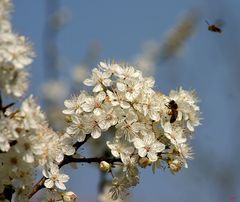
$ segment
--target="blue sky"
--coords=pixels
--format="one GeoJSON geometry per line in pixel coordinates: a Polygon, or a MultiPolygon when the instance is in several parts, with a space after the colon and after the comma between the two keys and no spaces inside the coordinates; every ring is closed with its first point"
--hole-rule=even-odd
{"type": "MultiPolygon", "coordinates": [[[[64,71],[66,74],[75,65],[82,62],[90,45],[94,43],[100,44],[100,51],[99,60],[114,59],[131,63],[136,55],[142,52],[143,45],[147,40],[163,41],[166,34],[176,23],[181,15],[193,8],[201,9],[202,17],[195,34],[185,45],[184,50],[181,56],[160,65],[155,74],[156,88],[165,93],[182,85],[186,89],[196,89],[201,101],[200,105],[203,119],[202,124],[197,130],[192,142],[195,155],[195,159],[189,162],[189,168],[173,176],[169,171],[157,172],[154,176],[150,169],[141,170],[141,183],[133,191],[133,201],[168,202],[207,202],[232,201],[231,196],[235,196],[235,201],[240,200],[240,196],[237,188],[240,184],[238,175],[239,163],[236,159],[239,151],[239,109],[238,105],[240,96],[239,85],[240,65],[239,54],[240,50],[239,35],[240,29],[239,14],[240,2],[236,0],[205,0],[201,1],[187,0],[178,1],[174,0],[164,1],[155,0],[149,1],[140,0],[122,1],[105,0],[91,1],[79,1],[73,0],[63,1],[59,0],[62,7],[70,11],[70,19],[66,26],[60,31],[58,38],[59,50],[67,65],[64,71]],[[208,32],[204,19],[213,22],[218,19],[222,19],[225,23],[222,34],[208,32]]],[[[15,31],[28,37],[33,43],[36,54],[36,58],[31,67],[33,85],[29,92],[41,97],[39,86],[44,83],[45,75],[43,56],[43,33],[46,21],[45,0],[14,0],[15,8],[13,15],[13,25],[15,31]]],[[[76,171],[67,170],[73,176],[68,186],[80,196],[86,198],[86,201],[95,201],[97,193],[98,173],[97,169],[86,164],[76,171]]],[[[71,78],[67,75],[62,75],[62,79],[71,78]]]]}

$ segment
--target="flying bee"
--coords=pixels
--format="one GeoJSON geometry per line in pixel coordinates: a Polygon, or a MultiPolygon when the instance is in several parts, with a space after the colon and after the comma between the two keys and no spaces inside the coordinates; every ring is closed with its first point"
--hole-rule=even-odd
{"type": "Polygon", "coordinates": [[[224,24],[221,22],[220,21],[214,24],[210,24],[206,19],[205,21],[208,26],[208,30],[212,32],[216,32],[221,33],[222,31],[220,27],[224,24]]]}
{"type": "Polygon", "coordinates": [[[170,122],[171,123],[175,122],[177,118],[178,114],[178,107],[177,103],[173,100],[172,100],[166,105],[170,110],[171,111],[167,114],[171,115],[170,122]]]}

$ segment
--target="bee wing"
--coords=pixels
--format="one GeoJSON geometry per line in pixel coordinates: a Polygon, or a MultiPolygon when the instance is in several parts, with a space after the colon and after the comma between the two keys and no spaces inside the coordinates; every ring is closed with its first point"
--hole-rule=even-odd
{"type": "Polygon", "coordinates": [[[219,19],[215,22],[215,25],[218,27],[222,27],[220,28],[224,27],[225,24],[223,20],[219,19]]]}
{"type": "Polygon", "coordinates": [[[205,22],[209,27],[210,25],[210,24],[206,19],[205,22]]]}

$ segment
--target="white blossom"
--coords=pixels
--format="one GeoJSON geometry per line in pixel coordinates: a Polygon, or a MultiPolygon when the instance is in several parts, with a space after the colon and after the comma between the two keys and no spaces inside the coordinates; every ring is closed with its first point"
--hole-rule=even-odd
{"type": "Polygon", "coordinates": [[[67,100],[64,101],[64,105],[68,108],[64,110],[63,109],[63,113],[69,115],[76,114],[74,113],[79,114],[81,114],[83,112],[82,105],[85,101],[85,99],[87,95],[87,93],[83,91],[84,92],[81,92],[79,96],[73,96],[71,99],[67,100]]]}
{"type": "Polygon", "coordinates": [[[103,90],[103,87],[107,87],[110,86],[111,82],[112,81],[108,78],[111,76],[111,72],[103,72],[103,73],[96,68],[95,67],[92,71],[92,78],[90,79],[86,79],[84,80],[84,84],[88,86],[96,86],[93,88],[93,92],[99,92],[103,90]]]}
{"type": "Polygon", "coordinates": [[[134,79],[136,80],[130,79],[132,80],[124,80],[116,83],[117,89],[118,90],[123,93],[125,94],[125,96],[126,100],[131,102],[133,101],[138,97],[141,92],[142,86],[143,88],[143,83],[141,81],[134,79]]]}
{"type": "MultiPolygon", "coordinates": [[[[19,138],[17,143],[15,147],[13,148],[20,154],[21,154],[23,160],[27,162],[28,163],[33,163],[34,161],[35,155],[40,155],[44,152],[43,151],[42,149],[44,145],[38,142],[37,142],[36,138],[32,135],[27,135],[26,133],[23,137],[19,138]]],[[[23,135],[22,133],[21,135],[23,135]]]]}
{"type": "Polygon", "coordinates": [[[177,145],[184,143],[188,140],[187,139],[184,135],[184,132],[182,128],[180,127],[178,127],[172,128],[169,122],[168,121],[165,125],[165,136],[170,140],[172,144],[176,146],[177,145]]]}
{"type": "Polygon", "coordinates": [[[10,141],[13,141],[17,139],[18,137],[18,133],[16,131],[17,127],[19,126],[17,122],[15,120],[4,117],[0,112],[0,151],[7,152],[10,148],[10,141]]]}
{"type": "Polygon", "coordinates": [[[116,109],[116,108],[111,107],[110,109],[109,106],[106,106],[100,113],[99,117],[98,118],[98,123],[99,127],[103,130],[107,130],[108,129],[112,126],[116,125],[118,121],[118,113],[116,109]]]}
{"type": "Polygon", "coordinates": [[[109,141],[107,141],[107,145],[111,150],[112,155],[117,158],[119,158],[120,157],[122,161],[130,155],[133,154],[134,150],[134,149],[133,145],[129,144],[127,141],[123,140],[115,139],[115,140],[111,142],[109,141]]]}
{"type": "Polygon", "coordinates": [[[122,199],[128,194],[128,190],[127,189],[129,186],[130,185],[128,179],[124,176],[120,176],[122,177],[115,177],[112,181],[112,185],[110,189],[109,188],[109,192],[108,194],[111,199],[115,201],[116,200],[119,198],[122,199]]]}
{"type": "Polygon", "coordinates": [[[47,188],[52,188],[57,187],[58,189],[65,190],[66,188],[67,187],[63,184],[69,180],[69,176],[65,174],[61,174],[57,165],[55,164],[50,164],[45,167],[45,168],[42,172],[45,177],[47,178],[44,183],[44,186],[47,188]]]}
{"type": "Polygon", "coordinates": [[[27,99],[23,101],[21,109],[21,114],[24,118],[24,127],[27,129],[31,129],[29,128],[36,129],[40,126],[38,125],[44,124],[46,123],[44,114],[41,112],[40,108],[41,107],[37,105],[33,98],[33,96],[31,96],[27,99]]]}
{"type": "Polygon", "coordinates": [[[85,117],[81,116],[77,116],[75,115],[71,117],[72,119],[71,125],[66,129],[67,134],[68,134],[73,137],[80,142],[84,141],[87,133],[88,133],[87,128],[88,126],[85,121],[86,121],[85,117]]]}
{"type": "Polygon", "coordinates": [[[144,131],[143,132],[143,138],[135,138],[134,141],[134,146],[138,149],[138,153],[140,157],[144,157],[147,156],[151,161],[155,161],[158,159],[157,154],[165,149],[165,145],[157,141],[153,134],[154,133],[148,133],[144,131]]]}
{"type": "Polygon", "coordinates": [[[123,137],[129,141],[131,142],[137,135],[138,133],[142,128],[142,126],[140,122],[138,122],[138,118],[137,114],[133,111],[128,111],[130,112],[126,113],[125,118],[124,118],[121,120],[119,122],[116,126],[117,132],[116,131],[116,136],[117,138],[121,138],[123,137]]]}
{"type": "Polygon", "coordinates": [[[155,121],[159,121],[160,119],[160,107],[161,109],[159,102],[158,96],[155,94],[146,94],[141,97],[138,102],[134,104],[134,108],[141,112],[145,116],[149,115],[147,116],[151,117],[149,118],[155,121]]]}
{"type": "Polygon", "coordinates": [[[94,114],[99,115],[100,112],[99,111],[102,107],[102,103],[104,100],[106,96],[107,95],[103,92],[101,92],[97,94],[96,97],[90,97],[90,96],[85,98],[85,101],[81,106],[83,110],[83,111],[88,112],[92,112],[92,110],[94,114]]]}
{"type": "Polygon", "coordinates": [[[112,106],[116,106],[120,105],[121,108],[126,109],[130,108],[130,106],[129,101],[128,103],[125,99],[124,93],[118,92],[118,93],[107,90],[107,94],[110,101],[112,105],[112,106]]]}
{"type": "Polygon", "coordinates": [[[0,87],[6,94],[18,97],[22,96],[28,88],[28,73],[25,69],[25,67],[31,64],[34,56],[31,45],[25,37],[12,32],[10,18],[9,13],[12,6],[11,1],[3,0],[0,3],[0,13],[1,11],[0,18],[0,87]]]}

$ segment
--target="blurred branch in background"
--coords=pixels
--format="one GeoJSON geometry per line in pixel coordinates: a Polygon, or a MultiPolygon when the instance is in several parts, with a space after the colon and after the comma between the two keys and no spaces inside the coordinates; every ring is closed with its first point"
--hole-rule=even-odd
{"type": "Polygon", "coordinates": [[[169,32],[165,38],[162,43],[155,41],[149,41],[144,44],[143,49],[143,53],[137,56],[135,62],[140,68],[142,70],[148,74],[153,75],[155,71],[157,66],[168,60],[173,59],[177,55],[178,55],[183,48],[186,44],[188,39],[196,32],[194,32],[198,25],[199,20],[200,16],[200,12],[197,10],[190,10],[182,17],[178,21],[169,32]]]}
{"type": "Polygon", "coordinates": [[[70,19],[71,15],[70,11],[67,9],[62,7],[59,0],[46,0],[46,23],[43,36],[44,49],[45,75],[45,79],[42,86],[43,100],[45,107],[48,112],[48,118],[53,128],[60,130],[64,127],[64,118],[61,112],[63,107],[63,100],[70,94],[79,93],[79,85],[86,77],[88,73],[88,69],[92,68],[97,62],[98,57],[100,53],[100,45],[96,42],[92,43],[89,48],[85,56],[79,64],[74,67],[70,66],[64,62],[63,57],[59,50],[59,44],[58,38],[61,31],[66,25],[70,19]],[[70,77],[72,79],[65,79],[70,77]],[[70,76],[65,74],[69,74],[70,71],[70,76]]]}
{"type": "Polygon", "coordinates": [[[60,70],[62,59],[61,55],[59,52],[58,41],[58,37],[60,32],[70,19],[70,12],[65,8],[61,8],[61,1],[57,0],[45,0],[46,10],[46,22],[44,31],[43,35],[44,53],[44,62],[45,74],[43,83],[42,88],[43,100],[47,113],[48,119],[52,127],[60,130],[64,125],[64,117],[61,112],[62,104],[63,100],[68,94],[69,89],[67,83],[62,80],[60,80],[61,76],[61,68],[60,70]]]}
{"type": "Polygon", "coordinates": [[[58,42],[57,43],[59,33],[62,23],[60,23],[61,20],[59,19],[60,15],[59,11],[60,5],[60,1],[58,0],[53,0],[49,1],[47,0],[45,1],[46,9],[46,23],[43,35],[44,49],[44,60],[45,66],[44,64],[45,70],[45,79],[57,79],[59,76],[58,63],[59,59],[59,55],[58,42]]]}

